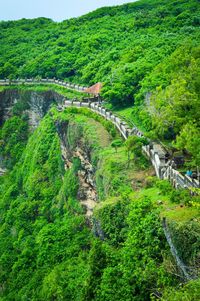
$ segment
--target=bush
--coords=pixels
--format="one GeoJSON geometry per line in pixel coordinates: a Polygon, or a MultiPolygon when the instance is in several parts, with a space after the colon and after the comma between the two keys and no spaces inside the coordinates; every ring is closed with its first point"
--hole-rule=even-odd
{"type": "Polygon", "coordinates": [[[172,190],[173,189],[170,183],[166,180],[157,180],[156,183],[156,187],[160,189],[161,193],[164,195],[168,195],[172,190]]]}
{"type": "Polygon", "coordinates": [[[179,190],[173,190],[170,195],[170,201],[174,203],[183,203],[185,205],[189,205],[190,203],[191,198],[190,191],[188,190],[183,189],[179,190]]]}
{"type": "Polygon", "coordinates": [[[150,188],[154,187],[157,181],[157,178],[156,177],[148,176],[150,177],[146,177],[145,182],[145,188],[150,188]]]}

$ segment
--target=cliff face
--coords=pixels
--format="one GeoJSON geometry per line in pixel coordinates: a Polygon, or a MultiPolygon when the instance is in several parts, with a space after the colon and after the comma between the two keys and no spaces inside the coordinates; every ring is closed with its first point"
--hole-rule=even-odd
{"type": "MultiPolygon", "coordinates": [[[[31,131],[31,132],[37,128],[41,119],[43,118],[50,108],[52,104],[61,104],[64,97],[53,91],[37,91],[18,89],[6,89],[0,92],[0,127],[3,126],[4,122],[13,116],[20,116],[27,115],[26,122],[28,122],[28,127],[31,131]]],[[[6,171],[5,167],[7,166],[5,156],[9,160],[10,154],[5,153],[5,151],[0,151],[0,176],[2,176],[6,171]]],[[[5,148],[6,141],[8,140],[12,141],[11,135],[14,134],[11,130],[2,141],[0,137],[1,146],[5,148]]],[[[12,145],[12,150],[15,145],[12,145]]],[[[21,139],[20,137],[15,139],[21,139]]]]}
{"type": "Polygon", "coordinates": [[[19,99],[19,95],[18,91],[14,90],[6,90],[1,92],[0,93],[0,125],[2,125],[4,121],[10,117],[11,115],[11,111],[13,106],[17,101],[18,97],[19,99]]]}
{"type": "Polygon", "coordinates": [[[55,92],[51,91],[38,92],[36,91],[25,91],[15,89],[17,90],[5,90],[0,93],[0,125],[2,125],[5,120],[12,116],[12,112],[14,108],[20,108],[24,112],[28,114],[29,118],[29,124],[33,129],[37,127],[41,119],[47,112],[52,104],[55,103],[57,104],[62,103],[64,97],[55,92]]]}
{"type": "MultiPolygon", "coordinates": [[[[92,157],[93,149],[92,145],[88,142],[87,137],[83,134],[84,128],[82,124],[71,121],[56,121],[55,123],[58,135],[60,139],[60,147],[64,164],[65,170],[73,169],[73,159],[78,159],[80,163],[80,167],[76,175],[79,182],[79,188],[77,192],[77,197],[80,202],[85,208],[85,212],[88,217],[92,216],[94,208],[98,199],[97,194],[95,180],[95,167],[92,162],[92,157]]],[[[38,126],[40,121],[49,110],[52,104],[62,104],[64,97],[52,91],[41,92],[37,91],[11,90],[7,89],[7,90],[0,92],[0,126],[15,113],[28,114],[28,121],[30,129],[35,130],[38,126]]],[[[0,175],[4,174],[5,159],[2,155],[0,158],[0,175]]],[[[107,139],[109,144],[109,135],[106,130],[101,128],[104,134],[104,138],[108,135],[107,139]]]]}
{"type": "Polygon", "coordinates": [[[82,136],[82,126],[78,125],[72,121],[67,122],[63,122],[57,121],[56,126],[57,131],[60,139],[60,146],[65,169],[66,171],[73,168],[73,160],[75,159],[79,161],[79,167],[76,175],[79,183],[79,187],[77,193],[77,198],[83,206],[87,217],[91,217],[95,206],[97,201],[97,196],[95,180],[95,169],[91,163],[91,156],[92,156],[90,148],[86,141],[84,136],[82,136]],[[73,136],[73,140],[72,141],[71,136],[73,136]]]}

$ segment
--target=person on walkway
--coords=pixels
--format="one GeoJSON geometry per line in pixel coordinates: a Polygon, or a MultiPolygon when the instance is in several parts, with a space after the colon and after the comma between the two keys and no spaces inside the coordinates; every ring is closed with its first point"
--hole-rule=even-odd
{"type": "Polygon", "coordinates": [[[186,175],[190,177],[192,177],[192,171],[191,170],[187,170],[186,175]]]}

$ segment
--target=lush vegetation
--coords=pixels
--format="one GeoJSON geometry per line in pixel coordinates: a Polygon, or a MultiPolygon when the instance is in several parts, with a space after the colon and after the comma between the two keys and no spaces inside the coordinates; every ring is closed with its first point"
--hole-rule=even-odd
{"type": "Polygon", "coordinates": [[[199,145],[199,93],[200,55],[199,42],[200,8],[198,0],[175,0],[171,1],[143,0],[110,8],[102,8],[76,19],[67,20],[60,23],[55,23],[49,19],[42,18],[31,20],[22,19],[18,21],[0,22],[0,36],[1,40],[0,57],[0,78],[33,77],[39,76],[46,77],[56,77],[77,83],[89,85],[99,82],[105,83],[102,93],[104,98],[115,106],[134,105],[131,118],[137,124],[152,134],[155,138],[174,140],[177,148],[188,151],[193,157],[192,165],[199,165],[199,153],[196,149],[196,145],[199,145]],[[190,139],[195,134],[195,143],[190,139]]]}
{"type": "Polygon", "coordinates": [[[50,91],[54,91],[66,97],[66,99],[75,99],[75,98],[79,99],[86,96],[85,93],[83,93],[73,90],[69,89],[53,84],[45,84],[29,85],[21,84],[23,85],[0,86],[0,92],[11,90],[16,90],[20,92],[30,91],[41,92],[50,91]]]}
{"type": "MultiPolygon", "coordinates": [[[[170,206],[170,194],[173,201],[173,190],[168,183],[156,182],[154,178],[144,179],[148,174],[148,164],[139,151],[135,139],[125,144],[117,138],[116,133],[109,123],[96,114],[92,114],[86,109],[70,108],[61,113],[54,109],[42,120],[39,127],[30,136],[28,140],[20,136],[21,121],[15,126],[16,110],[13,110],[13,117],[6,121],[1,129],[2,148],[1,155],[5,154],[6,148],[13,143],[13,131],[16,132],[22,144],[13,149],[13,154],[7,157],[13,162],[7,166],[11,171],[1,179],[0,187],[1,205],[1,242],[0,253],[1,270],[0,277],[2,285],[1,300],[100,300],[149,300],[161,295],[166,296],[170,288],[179,283],[175,266],[165,239],[159,216],[165,215],[166,206],[170,206]],[[88,226],[84,211],[76,197],[79,185],[77,174],[81,167],[77,159],[71,157],[72,167],[65,171],[60,148],[60,131],[66,132],[69,151],[81,146],[89,153],[96,171],[96,183],[100,202],[97,206],[93,218],[93,232],[88,226]],[[158,193],[165,204],[161,208],[157,206],[158,193]],[[111,135],[117,143],[117,152],[110,143],[111,135]],[[110,139],[108,133],[102,126],[110,131],[110,139]],[[8,132],[9,127],[12,131],[8,132]]],[[[198,260],[199,247],[196,222],[192,225],[178,230],[175,225],[170,229],[181,240],[176,242],[177,248],[182,249],[182,240],[188,253],[181,254],[188,264],[192,265],[194,260],[198,260]],[[192,243],[185,233],[191,233],[191,228],[193,232],[192,243]]],[[[198,296],[198,283],[194,282],[195,292],[198,296]]],[[[200,215],[197,209],[196,218],[200,215]]],[[[177,296],[182,293],[177,291],[177,296]]]]}
{"type": "MultiPolygon", "coordinates": [[[[183,276],[170,252],[162,227],[161,218],[166,217],[174,244],[181,258],[188,267],[193,278],[198,278],[200,253],[199,228],[200,207],[199,192],[193,197],[185,190],[175,191],[168,182],[158,180],[152,176],[152,169],[141,151],[141,146],[147,143],[145,139],[131,137],[124,143],[118,135],[113,125],[89,110],[72,108],[60,112],[55,108],[51,108],[34,132],[30,130],[30,124],[27,112],[27,99],[21,97],[14,105],[8,119],[0,126],[0,158],[8,172],[0,178],[0,301],[44,300],[105,301],[185,300],[198,301],[200,297],[199,279],[192,280],[185,285],[183,276]],[[79,158],[72,156],[77,147],[81,148],[93,166],[98,201],[90,223],[77,197],[80,184],[78,176],[83,171],[79,158]],[[65,144],[70,164],[66,170],[61,149],[61,142],[65,144]]],[[[110,106],[146,131],[152,137],[172,141],[174,146],[191,154],[193,167],[200,165],[199,70],[199,40],[200,10],[199,1],[173,0],[142,0],[134,3],[112,8],[103,8],[79,18],[56,23],[44,18],[6,22],[0,22],[0,78],[35,77],[56,77],[76,83],[90,85],[99,81],[104,83],[102,94],[110,106]]],[[[12,87],[27,95],[27,90],[41,92],[51,89],[69,98],[81,97],[81,94],[52,86],[12,87]]]]}

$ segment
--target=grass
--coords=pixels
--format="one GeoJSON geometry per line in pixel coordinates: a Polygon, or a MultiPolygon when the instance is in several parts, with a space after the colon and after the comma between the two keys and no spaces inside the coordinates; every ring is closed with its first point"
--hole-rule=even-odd
{"type": "MultiPolygon", "coordinates": [[[[57,112],[56,108],[54,108],[50,109],[52,110],[55,119],[64,120],[68,120],[72,123],[74,122],[81,125],[83,131],[87,132],[87,137],[89,138],[91,145],[95,145],[101,149],[103,149],[109,146],[111,142],[111,136],[109,132],[102,123],[103,122],[104,122],[103,118],[97,114],[94,113],[93,112],[91,118],[89,113],[90,111],[86,108],[65,108],[65,110],[61,112],[57,112]],[[93,119],[96,117],[98,119],[93,119]]],[[[81,136],[80,139],[82,138],[81,136]]]]}
{"type": "Polygon", "coordinates": [[[119,108],[114,108],[109,106],[108,108],[114,113],[122,119],[128,124],[130,128],[133,128],[135,126],[140,130],[147,136],[148,134],[147,130],[144,127],[141,123],[140,124],[136,115],[135,117],[134,108],[133,106],[129,107],[119,108]]]}
{"type": "Polygon", "coordinates": [[[127,107],[127,108],[115,109],[114,112],[120,116],[124,117],[127,121],[128,123],[129,121],[130,125],[133,125],[132,117],[133,115],[132,116],[133,111],[133,107],[127,107]]]}
{"type": "Polygon", "coordinates": [[[166,217],[168,221],[183,222],[188,222],[195,219],[197,221],[196,222],[200,223],[200,211],[196,208],[174,203],[170,201],[170,199],[169,195],[165,194],[162,193],[160,189],[155,186],[151,188],[142,189],[136,193],[132,193],[132,199],[144,197],[148,198],[154,203],[155,207],[159,207],[160,209],[160,216],[161,218],[166,217]]]}
{"type": "Polygon", "coordinates": [[[98,137],[99,145],[103,148],[107,147],[110,143],[111,142],[111,138],[108,132],[102,124],[93,119],[89,119],[89,117],[87,122],[93,129],[93,134],[95,131],[95,135],[98,137]]]}
{"type": "Polygon", "coordinates": [[[164,216],[169,220],[179,222],[185,223],[183,222],[188,222],[195,219],[196,222],[200,223],[200,212],[196,208],[188,207],[184,207],[176,206],[176,207],[163,211],[161,215],[163,218],[164,216]]]}
{"type": "Polygon", "coordinates": [[[16,89],[14,90],[28,91],[32,91],[32,90],[40,92],[45,92],[51,90],[52,90],[62,95],[68,99],[74,99],[72,98],[82,99],[80,98],[85,97],[88,95],[85,93],[81,92],[70,89],[69,88],[61,87],[55,84],[44,84],[30,85],[25,84],[21,85],[17,85],[5,86],[0,86],[0,92],[7,90],[11,90],[16,89]]]}
{"type": "Polygon", "coordinates": [[[116,108],[112,107],[109,103],[103,103],[104,107],[105,107],[113,112],[121,118],[125,120],[130,127],[133,127],[134,124],[132,112],[133,112],[133,107],[131,106],[132,107],[120,108],[116,108]]]}
{"type": "MultiPolygon", "coordinates": [[[[170,198],[169,195],[163,194],[159,188],[155,186],[150,188],[145,188],[146,184],[146,179],[154,174],[152,167],[150,167],[143,169],[137,167],[132,159],[128,166],[127,154],[125,146],[119,147],[117,152],[110,145],[112,137],[108,132],[108,129],[105,128],[104,121],[100,116],[86,109],[74,110],[74,113],[68,109],[59,114],[73,115],[74,121],[82,123],[90,138],[97,147],[99,147],[98,153],[99,159],[101,163],[99,167],[109,182],[116,177],[120,178],[120,185],[132,190],[132,192],[129,191],[131,199],[133,199],[146,196],[158,207],[160,208],[160,214],[161,218],[165,216],[168,219],[172,221],[183,222],[187,222],[194,218],[199,222],[200,212],[197,208],[184,206],[170,202],[170,198]],[[158,204],[158,200],[163,203],[158,204]]],[[[35,85],[5,86],[7,87],[0,86],[0,91],[17,89],[18,90],[32,90],[41,92],[48,91],[50,88],[68,98],[80,97],[85,96],[85,94],[51,84],[45,85],[35,85]]],[[[132,114],[133,110],[132,107],[115,110],[115,113],[120,116],[124,116],[127,120],[132,120],[133,115],[132,114]]],[[[112,203],[117,197],[113,198],[111,194],[106,200],[112,203]]]]}

